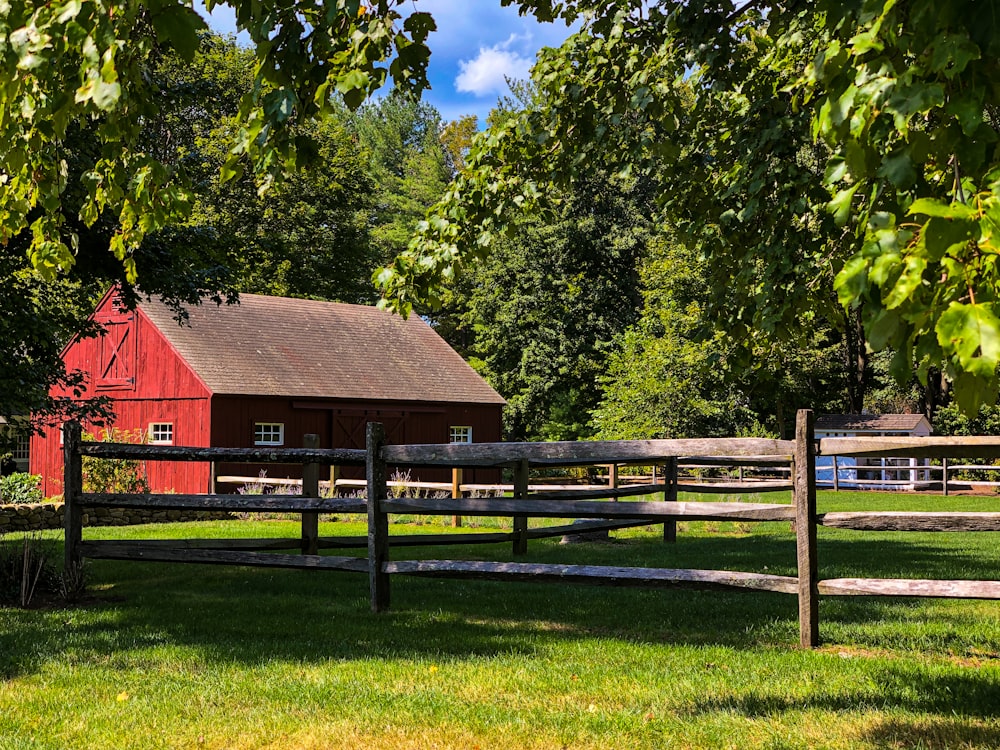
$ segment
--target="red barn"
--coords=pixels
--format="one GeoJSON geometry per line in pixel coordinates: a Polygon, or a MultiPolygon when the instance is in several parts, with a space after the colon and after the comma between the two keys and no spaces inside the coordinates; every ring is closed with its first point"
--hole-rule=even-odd
{"type": "MultiPolygon", "coordinates": [[[[222,447],[265,445],[301,447],[304,433],[318,433],[321,447],[364,448],[366,421],[383,422],[390,444],[500,441],[503,399],[426,323],[416,316],[406,320],[373,307],[246,294],[238,305],[205,305],[189,308],[189,321],[179,325],[170,309],[159,301],[142,303],[135,311],[122,310],[113,289],[101,300],[93,316],[107,332],[101,337],[71,341],[62,354],[69,369],[89,373],[85,397],[106,396],[113,399],[117,428],[140,433],[151,443],[222,447]]],[[[149,463],[149,480],[153,491],[208,492],[212,481],[211,467],[203,463],[149,463]]],[[[46,497],[62,492],[61,432],[54,428],[31,440],[31,471],[42,475],[46,497]]],[[[216,474],[256,474],[255,466],[216,466],[216,474]]],[[[296,476],[296,466],[282,472],[271,466],[269,476],[296,476]]],[[[467,477],[465,481],[496,481],[492,473],[467,477]]]]}

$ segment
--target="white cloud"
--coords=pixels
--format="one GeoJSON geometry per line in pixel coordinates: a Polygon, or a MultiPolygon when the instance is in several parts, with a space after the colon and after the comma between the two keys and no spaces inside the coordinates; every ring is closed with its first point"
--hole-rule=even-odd
{"type": "Polygon", "coordinates": [[[535,60],[510,48],[518,42],[531,43],[531,34],[520,35],[512,34],[505,42],[489,47],[480,47],[477,56],[470,60],[462,60],[458,62],[460,72],[454,81],[457,91],[478,96],[505,95],[508,91],[507,79],[525,79],[529,77],[529,70],[535,60]]]}

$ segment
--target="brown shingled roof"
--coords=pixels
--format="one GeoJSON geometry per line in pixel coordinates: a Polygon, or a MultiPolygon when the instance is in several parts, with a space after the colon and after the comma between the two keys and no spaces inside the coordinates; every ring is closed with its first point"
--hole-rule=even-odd
{"type": "Polygon", "coordinates": [[[168,307],[157,301],[141,303],[140,308],[214,393],[230,395],[262,395],[369,400],[390,400],[500,404],[505,402],[426,322],[413,315],[408,320],[373,307],[307,300],[243,294],[238,305],[205,304],[189,308],[189,325],[179,326],[168,307]]]}
{"type": "Polygon", "coordinates": [[[816,429],[821,431],[840,432],[865,431],[894,432],[902,432],[914,430],[926,419],[922,414],[892,414],[870,415],[836,414],[818,416],[816,420],[816,429]]]}

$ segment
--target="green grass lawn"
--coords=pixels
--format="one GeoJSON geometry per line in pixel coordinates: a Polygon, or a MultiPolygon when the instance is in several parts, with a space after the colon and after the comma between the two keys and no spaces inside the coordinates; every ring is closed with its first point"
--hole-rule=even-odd
{"type": "MultiPolygon", "coordinates": [[[[823,647],[813,652],[798,649],[797,603],[792,596],[392,578],[392,612],[376,616],[369,613],[365,575],[89,560],[88,579],[97,600],[77,609],[0,610],[0,750],[90,748],[564,748],[907,748],[1000,747],[1000,602],[825,597],[820,604],[823,647]]],[[[787,524],[683,523],[676,545],[663,545],[659,527],[616,532],[616,543],[560,546],[554,541],[532,541],[528,561],[754,570],[794,576],[795,542],[787,524]]],[[[994,534],[865,533],[819,529],[820,576],[1000,578],[1000,552],[994,534]]],[[[268,520],[85,530],[86,538],[155,538],[197,536],[295,536],[296,523],[268,520]]],[[[820,509],[996,509],[999,499],[821,492],[820,509]]],[[[394,557],[510,559],[510,544],[395,550],[394,557]]],[[[365,533],[360,522],[323,522],[321,534],[365,533]]],[[[441,524],[394,526],[393,533],[442,532],[441,524]]]]}

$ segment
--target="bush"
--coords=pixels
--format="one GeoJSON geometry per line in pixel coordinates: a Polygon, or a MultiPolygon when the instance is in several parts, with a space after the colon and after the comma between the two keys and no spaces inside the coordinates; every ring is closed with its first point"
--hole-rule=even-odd
{"type": "MultiPolygon", "coordinates": [[[[147,479],[144,462],[130,459],[108,459],[85,457],[83,459],[83,488],[85,492],[124,494],[137,494],[148,493],[150,489],[147,479]]],[[[103,431],[101,441],[117,443],[141,443],[145,441],[142,430],[126,431],[114,429],[103,431]]],[[[94,439],[85,433],[82,438],[86,441],[94,439]]]]}
{"type": "Polygon", "coordinates": [[[41,476],[22,472],[16,472],[0,478],[0,503],[13,504],[41,503],[44,498],[40,488],[41,476]]]}

